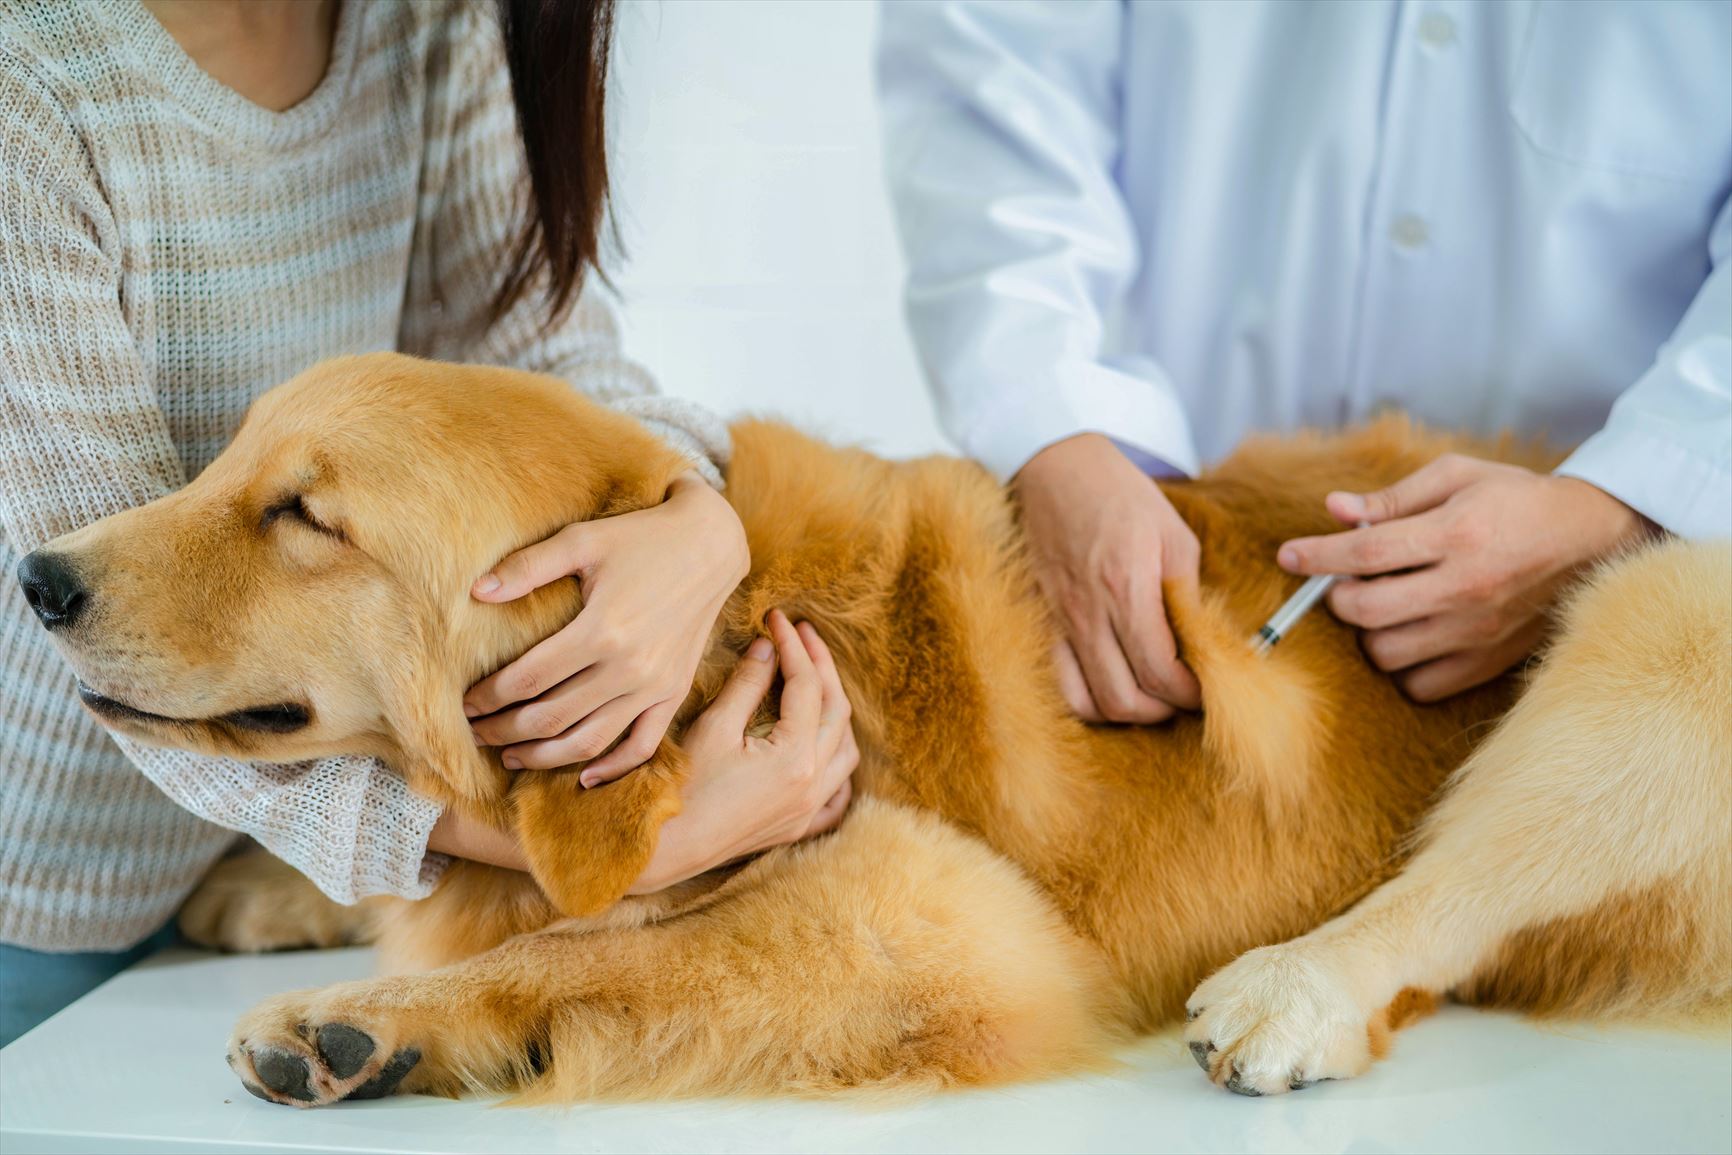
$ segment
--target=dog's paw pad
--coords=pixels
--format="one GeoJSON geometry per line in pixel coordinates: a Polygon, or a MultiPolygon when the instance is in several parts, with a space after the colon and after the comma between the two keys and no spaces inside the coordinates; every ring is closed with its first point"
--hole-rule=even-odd
{"type": "Polygon", "coordinates": [[[319,1056],[334,1077],[344,1080],[351,1078],[361,1070],[376,1049],[376,1044],[370,1035],[347,1024],[335,1023],[322,1026],[318,1029],[316,1046],[319,1056]]]}
{"type": "Polygon", "coordinates": [[[410,1047],[396,1053],[375,1076],[345,1097],[350,1100],[360,1100],[382,1098],[394,1093],[401,1082],[421,1059],[420,1049],[410,1047]]]}
{"type": "Polygon", "coordinates": [[[262,1047],[251,1052],[253,1068],[266,1088],[284,1097],[302,1102],[314,1102],[315,1096],[309,1085],[309,1071],[306,1061],[301,1057],[273,1047],[262,1047]]]}

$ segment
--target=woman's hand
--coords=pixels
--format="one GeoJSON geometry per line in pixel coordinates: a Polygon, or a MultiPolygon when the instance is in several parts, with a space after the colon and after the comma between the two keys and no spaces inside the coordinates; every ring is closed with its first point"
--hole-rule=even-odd
{"type": "Polygon", "coordinates": [[[1618,500],[1586,482],[1458,455],[1445,455],[1387,489],[1370,494],[1332,493],[1325,500],[1330,513],[1345,523],[1371,522],[1368,528],[1287,542],[1278,550],[1277,563],[1294,574],[1355,574],[1358,579],[1338,582],[1328,594],[1330,608],[1340,620],[1361,628],[1363,649],[1377,668],[1393,673],[1404,692],[1417,701],[1435,701],[1493,679],[1532,652],[1542,640],[1546,614],[1559,590],[1579,569],[1651,533],[1650,523],[1618,500]]]}
{"type": "MultiPolygon", "coordinates": [[[[839,823],[851,799],[851,775],[860,758],[850,722],[851,710],[829,652],[809,623],[795,627],[777,610],[768,619],[776,643],[760,638],[752,644],[723,690],[687,731],[683,744],[690,766],[680,814],[663,825],[656,854],[629,893],[652,893],[749,854],[825,832],[839,823]],[[750,738],[744,732],[771,685],[777,666],[769,658],[779,651],[784,681],[779,722],[766,738],[750,738]]],[[[428,847],[432,850],[522,871],[529,865],[516,836],[448,811],[435,826],[428,847]]]]}
{"type": "Polygon", "coordinates": [[[574,575],[581,579],[584,607],[566,627],[469,690],[464,704],[479,742],[500,748],[507,768],[551,769],[593,759],[581,774],[585,786],[610,781],[648,760],[685,697],[721,607],[750,567],[743,526],[727,501],[693,472],[675,480],[664,503],[646,510],[569,526],[550,538],[512,554],[474,584],[472,597],[491,603],[510,601],[544,585],[574,575]],[[607,748],[629,730],[630,734],[611,751],[607,748]]]}
{"type": "Polygon", "coordinates": [[[630,893],[652,893],[747,855],[826,832],[839,824],[851,798],[851,775],[860,759],[851,724],[851,708],[828,650],[809,622],[796,627],[778,610],[768,618],[773,639],[755,640],[724,688],[681,739],[691,766],[680,813],[663,825],[656,854],[630,893]],[[744,732],[768,691],[777,665],[770,660],[774,650],[784,678],[780,718],[768,737],[754,738],[744,732]]]}
{"type": "Polygon", "coordinates": [[[1164,721],[1180,709],[1200,708],[1200,689],[1192,672],[1180,661],[1164,608],[1162,578],[1197,584],[1200,552],[1197,538],[1154,483],[1101,434],[1082,434],[1048,446],[1021,468],[1014,483],[1038,581],[1054,608],[1066,636],[1056,652],[1061,690],[1072,710],[1085,720],[1148,724],[1164,721]]]}

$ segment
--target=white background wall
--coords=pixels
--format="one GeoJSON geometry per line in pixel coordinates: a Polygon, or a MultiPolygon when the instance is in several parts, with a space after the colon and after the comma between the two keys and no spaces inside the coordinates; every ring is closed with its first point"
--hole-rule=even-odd
{"type": "Polygon", "coordinates": [[[944,449],[899,311],[901,264],[881,175],[871,69],[875,11],[869,0],[622,0],[616,44],[614,130],[615,200],[629,257],[619,272],[627,350],[656,373],[665,391],[702,401],[724,414],[772,413],[834,438],[898,456],[944,449]]]}

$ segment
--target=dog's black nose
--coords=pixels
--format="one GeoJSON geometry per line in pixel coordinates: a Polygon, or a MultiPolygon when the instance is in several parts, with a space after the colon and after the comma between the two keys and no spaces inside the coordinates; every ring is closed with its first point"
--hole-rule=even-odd
{"type": "Polygon", "coordinates": [[[25,556],[17,567],[17,575],[29,605],[44,625],[50,629],[70,627],[89,602],[89,596],[70,561],[64,556],[38,550],[25,556]]]}

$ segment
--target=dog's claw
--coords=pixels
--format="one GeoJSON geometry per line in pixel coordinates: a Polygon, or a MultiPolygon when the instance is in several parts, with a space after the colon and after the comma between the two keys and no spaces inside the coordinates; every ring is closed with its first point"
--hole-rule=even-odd
{"type": "Polygon", "coordinates": [[[1235,1066],[1230,1077],[1224,1085],[1227,1090],[1237,1094],[1252,1097],[1261,1097],[1263,1092],[1242,1082],[1240,1073],[1235,1066]]]}
{"type": "Polygon", "coordinates": [[[1197,1063],[1206,1073],[1209,1069],[1209,1056],[1214,1053],[1217,1049],[1213,1043],[1198,1040],[1190,1042],[1189,1047],[1190,1052],[1197,1063]]]}

